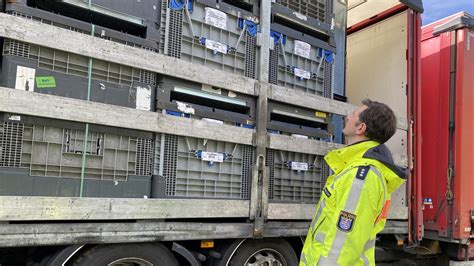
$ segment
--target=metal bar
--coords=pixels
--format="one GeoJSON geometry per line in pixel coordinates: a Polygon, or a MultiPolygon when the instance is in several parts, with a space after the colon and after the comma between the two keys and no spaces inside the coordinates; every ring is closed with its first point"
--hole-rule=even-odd
{"type": "Polygon", "coordinates": [[[271,8],[271,1],[266,0],[262,0],[260,6],[260,32],[259,36],[260,40],[259,66],[259,71],[258,80],[264,82],[268,82],[269,74],[270,43],[271,39],[270,34],[271,8]]]}
{"type": "MultiPolygon", "coordinates": [[[[86,159],[87,155],[87,146],[89,130],[89,123],[86,123],[84,135],[83,145],[83,149],[81,167],[81,177],[80,188],[79,197],[83,197],[84,180],[85,176],[86,159]]],[[[93,59],[89,57],[88,70],[88,77],[87,92],[87,96],[86,101],[90,101],[91,88],[92,76],[92,71],[93,59]]],[[[94,36],[95,32],[95,25],[92,24],[91,29],[91,36],[94,36]]],[[[89,0],[89,6],[90,4],[90,0],[89,0]]]]}

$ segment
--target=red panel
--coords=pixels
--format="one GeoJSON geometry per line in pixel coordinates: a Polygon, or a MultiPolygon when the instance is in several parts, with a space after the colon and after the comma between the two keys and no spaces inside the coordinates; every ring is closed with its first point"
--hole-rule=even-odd
{"type": "Polygon", "coordinates": [[[427,39],[424,28],[421,35],[425,37],[421,44],[422,84],[421,88],[422,108],[421,112],[422,122],[422,151],[423,157],[421,162],[422,188],[422,199],[431,200],[431,204],[424,204],[424,221],[425,229],[439,231],[440,236],[447,236],[447,220],[446,216],[447,204],[445,198],[446,186],[446,176],[448,164],[449,109],[449,88],[450,66],[450,45],[451,37],[449,33],[427,39]]]}
{"type": "Polygon", "coordinates": [[[474,145],[472,140],[474,116],[472,111],[474,83],[474,33],[464,29],[443,33],[438,36],[432,36],[432,29],[457,15],[426,26],[422,31],[422,91],[422,143],[423,141],[421,166],[422,176],[422,197],[433,201],[431,202],[425,201],[423,214],[425,230],[435,231],[438,236],[457,239],[469,239],[471,234],[471,221],[470,212],[474,207],[474,178],[472,169],[474,161],[473,155],[474,145]],[[452,83],[454,87],[454,129],[453,142],[454,174],[452,184],[448,183],[449,127],[450,87],[452,83]],[[446,200],[451,186],[453,201],[446,200]],[[451,76],[450,72],[455,69],[456,73],[451,76]]]}
{"type": "Polygon", "coordinates": [[[413,126],[408,128],[408,150],[410,151],[408,155],[409,168],[414,170],[410,173],[407,186],[409,213],[409,232],[414,232],[409,234],[409,243],[412,244],[421,240],[423,235],[422,227],[423,221],[421,189],[421,168],[418,162],[422,162],[421,129],[422,122],[421,111],[421,45],[421,14],[410,10],[408,18],[408,23],[410,29],[407,33],[407,41],[408,53],[410,56],[410,60],[408,63],[408,73],[407,73],[409,89],[408,98],[408,117],[412,118],[413,126]]]}
{"type": "Polygon", "coordinates": [[[461,29],[457,31],[457,70],[456,81],[455,140],[455,145],[454,163],[455,175],[454,182],[455,192],[454,217],[454,238],[459,239],[469,239],[471,231],[471,223],[470,210],[474,208],[474,178],[472,169],[474,160],[473,156],[474,144],[472,140],[473,135],[473,118],[472,106],[474,98],[473,92],[474,88],[474,30],[461,29]]]}

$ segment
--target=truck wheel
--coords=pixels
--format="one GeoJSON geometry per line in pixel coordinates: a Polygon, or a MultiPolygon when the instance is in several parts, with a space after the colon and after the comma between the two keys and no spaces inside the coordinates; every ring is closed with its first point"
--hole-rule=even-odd
{"type": "Polygon", "coordinates": [[[255,265],[288,266],[298,266],[298,259],[293,249],[289,243],[283,239],[270,239],[256,240],[250,239],[252,240],[247,240],[239,247],[231,258],[228,265],[233,266],[251,266],[255,265]]]}
{"type": "Polygon", "coordinates": [[[144,244],[127,244],[105,245],[98,245],[86,251],[77,257],[72,265],[77,266],[103,265],[112,266],[154,266],[161,265],[165,266],[172,265],[178,265],[177,261],[171,252],[167,248],[160,244],[156,243],[148,243],[144,244]]]}

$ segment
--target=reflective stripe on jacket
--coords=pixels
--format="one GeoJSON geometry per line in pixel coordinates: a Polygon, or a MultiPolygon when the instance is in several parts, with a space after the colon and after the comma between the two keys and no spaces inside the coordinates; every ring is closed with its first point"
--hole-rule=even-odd
{"type": "Polygon", "coordinates": [[[390,195],[404,182],[405,172],[395,166],[390,152],[385,145],[372,141],[364,141],[338,150],[332,151],[324,158],[334,173],[328,178],[315,212],[301,255],[300,265],[375,265],[374,255],[375,251],[375,236],[384,228],[390,202],[390,195]]]}

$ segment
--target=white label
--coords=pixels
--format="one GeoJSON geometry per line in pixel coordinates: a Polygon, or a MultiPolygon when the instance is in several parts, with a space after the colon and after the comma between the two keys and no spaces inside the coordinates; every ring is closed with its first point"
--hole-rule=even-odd
{"type": "Polygon", "coordinates": [[[293,170],[304,171],[308,171],[308,163],[298,162],[291,162],[291,169],[293,170]]]}
{"type": "Polygon", "coordinates": [[[230,91],[228,93],[228,97],[232,98],[236,98],[237,96],[238,95],[234,92],[230,91]]]}
{"type": "Polygon", "coordinates": [[[307,16],[306,16],[302,14],[297,12],[293,12],[293,13],[298,19],[302,20],[307,21],[307,16]]]}
{"type": "Polygon", "coordinates": [[[212,8],[206,7],[205,10],[205,23],[213,26],[219,28],[226,30],[227,19],[227,15],[225,13],[218,10],[212,8]]]}
{"type": "Polygon", "coordinates": [[[304,78],[305,79],[310,79],[311,77],[311,73],[308,71],[296,68],[294,68],[294,72],[295,76],[304,78]]]}
{"type": "Polygon", "coordinates": [[[186,114],[190,114],[194,115],[195,113],[195,109],[191,107],[190,107],[185,103],[180,102],[176,102],[177,104],[177,106],[178,110],[186,114]]]}
{"type": "Polygon", "coordinates": [[[34,91],[35,75],[35,69],[21,66],[17,66],[17,71],[16,75],[15,88],[16,89],[27,91],[34,91]]]}
{"type": "Polygon", "coordinates": [[[146,87],[141,87],[137,86],[136,106],[136,109],[150,111],[151,95],[151,88],[150,86],[146,87]]]}
{"type": "Polygon", "coordinates": [[[218,162],[223,162],[224,160],[224,155],[223,153],[209,152],[202,152],[201,155],[201,157],[203,161],[218,162]]]}
{"type": "Polygon", "coordinates": [[[202,118],[201,120],[213,123],[220,124],[224,124],[224,123],[223,121],[209,118],[202,118]]]}
{"type": "Polygon", "coordinates": [[[305,42],[295,40],[294,45],[294,54],[310,59],[311,45],[305,42]]]}
{"type": "Polygon", "coordinates": [[[309,137],[305,135],[297,134],[291,134],[292,137],[303,139],[308,139],[309,137]]]}
{"type": "Polygon", "coordinates": [[[215,51],[220,52],[224,54],[227,54],[227,45],[221,43],[206,39],[206,48],[215,51]]]}
{"type": "Polygon", "coordinates": [[[9,115],[8,118],[9,120],[16,121],[21,121],[21,116],[15,115],[9,115]]]}

